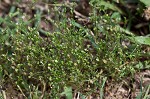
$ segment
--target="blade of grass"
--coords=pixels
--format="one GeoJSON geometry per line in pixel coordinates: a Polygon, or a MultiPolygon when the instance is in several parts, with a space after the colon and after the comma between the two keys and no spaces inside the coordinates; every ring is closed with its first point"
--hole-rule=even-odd
{"type": "Polygon", "coordinates": [[[118,25],[117,27],[116,25],[116,30],[124,33],[131,36],[135,36],[134,33],[130,32],[129,30],[125,29],[118,25]]]}
{"type": "Polygon", "coordinates": [[[146,91],[145,95],[143,99],[148,99],[148,95],[150,91],[150,85],[149,85],[146,91]]]}
{"type": "Polygon", "coordinates": [[[16,7],[15,6],[11,6],[9,13],[9,15],[15,12],[16,7]]]}
{"type": "Polygon", "coordinates": [[[119,8],[115,5],[106,1],[103,0],[103,1],[100,0],[95,2],[96,1],[92,0],[90,3],[92,4],[94,1],[96,4],[96,6],[99,8],[101,8],[101,6],[104,6],[105,11],[106,9],[110,9],[116,11],[117,11],[122,14],[124,14],[124,12],[119,8]]]}
{"type": "Polygon", "coordinates": [[[34,24],[36,28],[38,28],[40,24],[41,20],[41,17],[42,11],[38,9],[37,11],[36,9],[36,13],[35,20],[36,18],[35,23],[36,24],[34,24]]]}
{"type": "Polygon", "coordinates": [[[140,94],[135,98],[138,99],[142,99],[143,92],[142,85],[143,80],[141,76],[140,85],[140,94]]]}
{"type": "Polygon", "coordinates": [[[100,99],[103,99],[104,95],[104,88],[107,78],[106,76],[104,79],[103,77],[102,87],[101,85],[100,92],[100,99]]]}
{"type": "Polygon", "coordinates": [[[150,45],[150,37],[144,36],[138,36],[134,37],[129,37],[132,41],[137,43],[146,45],[150,45]]]}

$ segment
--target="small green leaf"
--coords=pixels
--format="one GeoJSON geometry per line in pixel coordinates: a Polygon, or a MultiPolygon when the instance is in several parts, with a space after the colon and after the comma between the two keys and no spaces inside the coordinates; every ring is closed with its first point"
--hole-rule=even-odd
{"type": "Polygon", "coordinates": [[[140,0],[140,2],[144,3],[148,8],[150,5],[150,0],[140,0]]]}
{"type": "Polygon", "coordinates": [[[64,90],[65,91],[60,94],[62,95],[66,95],[66,99],[72,99],[73,95],[72,94],[72,87],[65,87],[64,90]]]}
{"type": "Polygon", "coordinates": [[[114,12],[111,17],[111,19],[114,19],[118,22],[122,21],[121,20],[121,16],[119,12],[114,12]]]}
{"type": "Polygon", "coordinates": [[[81,99],[86,99],[86,96],[80,93],[81,94],[79,94],[81,99]]]}

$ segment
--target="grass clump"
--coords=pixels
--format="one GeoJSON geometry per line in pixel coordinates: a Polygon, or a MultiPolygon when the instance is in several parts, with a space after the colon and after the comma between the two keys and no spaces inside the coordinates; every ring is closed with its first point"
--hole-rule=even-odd
{"type": "Polygon", "coordinates": [[[55,22],[58,26],[56,31],[52,33],[47,32],[43,32],[49,34],[45,37],[40,36],[39,28],[32,28],[20,20],[20,23],[13,25],[13,27],[7,27],[3,29],[0,35],[1,40],[0,43],[0,61],[3,72],[1,72],[3,80],[4,78],[6,83],[11,82],[15,86],[23,93],[25,97],[38,97],[53,98],[60,97],[60,94],[65,86],[70,86],[74,89],[80,91],[84,91],[88,87],[92,90],[100,87],[99,81],[106,77],[118,80],[132,73],[135,71],[134,64],[136,63],[136,59],[140,52],[140,47],[136,44],[132,43],[126,46],[121,45],[124,40],[129,40],[123,32],[116,29],[120,20],[121,22],[119,13],[104,14],[100,16],[96,16],[98,12],[94,9],[89,18],[90,18],[92,25],[92,29],[90,29],[77,23],[74,19],[66,18],[65,13],[62,13],[60,20],[55,22]],[[115,17],[117,20],[111,20],[115,17]]]}

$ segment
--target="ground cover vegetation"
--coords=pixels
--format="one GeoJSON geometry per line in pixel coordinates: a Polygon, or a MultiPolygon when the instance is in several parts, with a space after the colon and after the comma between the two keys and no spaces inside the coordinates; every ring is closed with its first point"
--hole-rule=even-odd
{"type": "Polygon", "coordinates": [[[150,77],[149,79],[150,71],[150,53],[149,16],[150,11],[148,3],[143,0],[75,0],[51,0],[13,0],[12,2],[8,0],[2,0],[0,3],[0,67],[1,92],[1,96],[5,99],[14,97],[18,98],[37,99],[79,99],[111,99],[120,97],[120,98],[142,99],[146,99],[150,98],[149,94],[150,90],[150,77]],[[120,94],[117,96],[113,96],[111,90],[116,88],[115,85],[119,87],[125,86],[123,90],[128,92],[120,94]],[[121,83],[123,86],[117,84],[123,81],[126,83],[121,83]],[[148,80],[142,78],[146,75],[148,80]],[[137,94],[135,89],[139,89],[137,94]]]}

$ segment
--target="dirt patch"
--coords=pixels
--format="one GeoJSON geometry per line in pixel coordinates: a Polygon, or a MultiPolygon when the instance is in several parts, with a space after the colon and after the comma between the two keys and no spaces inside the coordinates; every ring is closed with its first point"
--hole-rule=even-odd
{"type": "Polygon", "coordinates": [[[107,85],[105,89],[105,99],[135,99],[137,96],[138,98],[141,93],[143,97],[144,96],[146,91],[149,91],[148,93],[150,94],[150,90],[146,89],[148,88],[149,85],[150,87],[150,70],[146,70],[135,74],[135,76],[131,78],[131,77],[126,79],[121,82],[117,83],[107,83],[107,85]],[[142,93],[143,92],[145,93],[142,93]]]}

